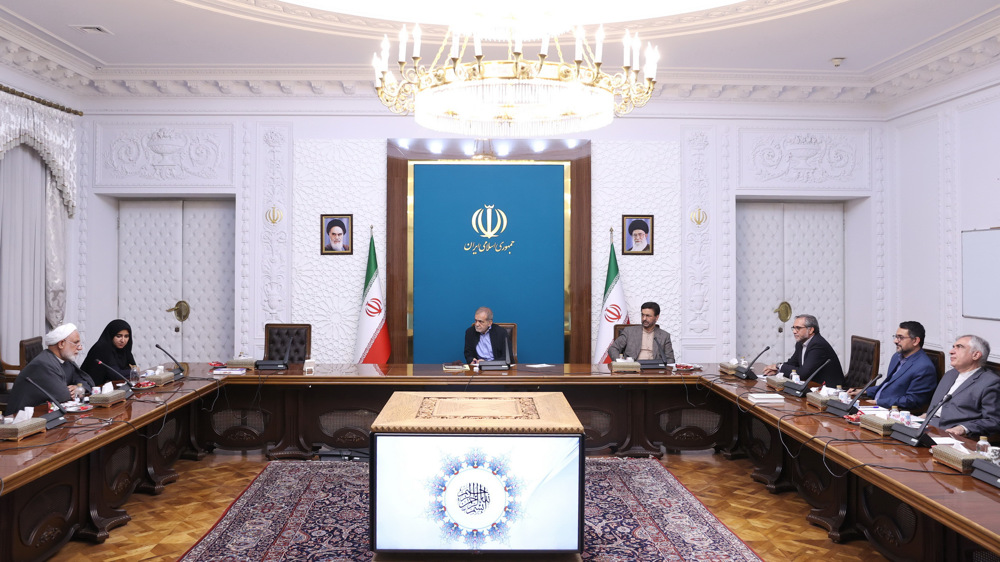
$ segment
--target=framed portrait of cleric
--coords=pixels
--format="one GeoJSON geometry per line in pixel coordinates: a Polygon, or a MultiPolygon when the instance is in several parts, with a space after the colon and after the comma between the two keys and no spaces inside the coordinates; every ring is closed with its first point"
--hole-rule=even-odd
{"type": "Polygon", "coordinates": [[[653,215],[623,215],[622,220],[622,251],[623,255],[653,255],[653,215]]]}
{"type": "Polygon", "coordinates": [[[353,214],[322,214],[321,219],[321,227],[320,246],[322,255],[349,255],[353,253],[353,214]]]}

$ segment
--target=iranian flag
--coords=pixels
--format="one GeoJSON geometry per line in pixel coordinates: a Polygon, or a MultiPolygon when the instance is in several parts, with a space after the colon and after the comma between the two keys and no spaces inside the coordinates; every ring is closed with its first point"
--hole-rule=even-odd
{"type": "Polygon", "coordinates": [[[594,354],[593,363],[608,363],[612,360],[608,355],[607,351],[614,338],[614,325],[629,323],[629,319],[623,284],[620,278],[614,247],[612,241],[605,286],[594,354]]]}
{"type": "Polygon", "coordinates": [[[355,363],[387,363],[390,353],[390,343],[386,325],[385,300],[377,263],[374,240],[372,235],[370,242],[367,267],[362,302],[359,319],[355,353],[355,363]]]}

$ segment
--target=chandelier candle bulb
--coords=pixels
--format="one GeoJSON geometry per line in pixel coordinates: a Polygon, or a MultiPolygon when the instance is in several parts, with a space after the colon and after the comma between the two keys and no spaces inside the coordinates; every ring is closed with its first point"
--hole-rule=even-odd
{"type": "Polygon", "coordinates": [[[383,39],[381,46],[381,52],[380,61],[383,66],[383,70],[387,70],[388,63],[390,50],[390,43],[386,34],[385,36],[384,34],[383,39]]]}
{"type": "Polygon", "coordinates": [[[603,43],[605,35],[604,34],[603,24],[601,24],[597,32],[596,37],[596,47],[594,60],[595,64],[600,64],[602,60],[603,52],[603,43]]]}
{"type": "Polygon", "coordinates": [[[541,57],[547,57],[548,53],[549,45],[549,37],[547,34],[542,36],[542,40],[540,54],[541,57]]]}
{"type": "Polygon", "coordinates": [[[417,25],[414,26],[413,33],[413,59],[420,59],[421,35],[421,31],[418,23],[417,25]]]}
{"type": "Polygon", "coordinates": [[[623,68],[628,69],[630,68],[630,50],[631,42],[630,35],[627,29],[623,39],[623,68]]]}
{"type": "Polygon", "coordinates": [[[373,53],[372,65],[375,73],[375,82],[376,86],[378,86],[383,77],[380,68],[381,64],[377,53],[373,53]]]}
{"type": "Polygon", "coordinates": [[[477,32],[474,36],[474,42],[475,56],[477,57],[477,61],[481,61],[482,53],[482,46],[480,34],[477,32]]]}
{"type": "Polygon", "coordinates": [[[575,56],[574,60],[579,62],[583,60],[582,56],[583,46],[582,48],[583,40],[583,35],[584,35],[582,27],[577,27],[575,35],[576,35],[575,50],[575,56]]]}
{"type": "Polygon", "coordinates": [[[405,63],[406,57],[406,51],[407,35],[406,26],[404,25],[401,29],[399,33],[399,38],[398,61],[401,63],[405,63]]]}
{"type": "Polygon", "coordinates": [[[632,51],[632,64],[635,68],[637,72],[640,67],[640,57],[641,41],[639,38],[638,32],[633,36],[632,51]]]}
{"type": "Polygon", "coordinates": [[[515,33],[514,53],[517,54],[523,53],[522,38],[520,33],[515,33]]]}
{"type": "Polygon", "coordinates": [[[450,55],[450,59],[456,60],[458,59],[459,47],[459,35],[456,31],[452,30],[452,43],[450,55]]]}

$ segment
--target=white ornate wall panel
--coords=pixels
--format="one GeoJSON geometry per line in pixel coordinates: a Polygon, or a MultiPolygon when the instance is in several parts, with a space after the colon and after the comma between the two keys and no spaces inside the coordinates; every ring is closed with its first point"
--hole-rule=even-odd
{"type": "Polygon", "coordinates": [[[783,326],[773,311],[782,300],[791,303],[793,315],[811,314],[817,317],[823,334],[830,342],[843,362],[845,358],[843,341],[844,315],[843,209],[841,203],[805,204],[742,202],[736,205],[736,355],[750,359],[767,346],[773,348],[761,357],[761,361],[769,363],[786,359],[794,347],[790,321],[783,326]]]}
{"type": "Polygon", "coordinates": [[[739,188],[745,188],[806,191],[817,190],[829,191],[844,190],[849,191],[866,190],[870,188],[870,139],[868,130],[772,130],[744,129],[739,132],[740,151],[739,172],[739,188]]]}
{"type": "Polygon", "coordinates": [[[228,124],[192,124],[182,123],[160,124],[134,123],[103,123],[97,128],[95,182],[95,188],[116,187],[232,187],[234,183],[234,165],[233,152],[234,128],[228,124]]]}
{"type": "Polygon", "coordinates": [[[714,132],[710,129],[695,129],[682,131],[683,157],[684,212],[682,218],[684,242],[683,284],[684,288],[683,319],[683,336],[686,346],[690,348],[697,339],[702,339],[701,346],[706,358],[718,358],[715,336],[718,329],[716,322],[718,303],[715,297],[718,273],[715,261],[715,236],[719,223],[716,215],[715,180],[715,156],[716,146],[714,132]]]}
{"type": "Polygon", "coordinates": [[[961,237],[959,198],[957,191],[956,148],[956,129],[957,113],[954,109],[942,112],[939,116],[941,133],[939,137],[940,173],[941,178],[939,202],[941,263],[940,284],[942,295],[941,323],[945,350],[950,349],[950,345],[959,335],[959,319],[961,315],[961,237]]]}
{"type": "Polygon", "coordinates": [[[190,317],[183,324],[183,352],[185,361],[224,361],[231,357],[234,347],[234,297],[235,221],[234,202],[230,200],[184,201],[183,224],[183,254],[182,261],[184,297],[191,307],[190,317]]]}
{"type": "MultiPolygon", "coordinates": [[[[186,360],[181,353],[182,334],[174,329],[181,327],[166,310],[172,307],[183,295],[182,245],[183,202],[179,200],[165,201],[136,200],[119,202],[119,236],[118,315],[129,322],[133,330],[133,354],[141,366],[161,364],[169,360],[154,346],[158,343],[182,361],[186,360]],[[155,238],[146,235],[151,233],[158,233],[155,238]]],[[[92,344],[105,326],[91,326],[92,344]]]]}
{"type": "Polygon", "coordinates": [[[268,323],[285,323],[291,321],[291,297],[293,272],[291,250],[292,213],[293,198],[292,179],[293,175],[292,128],[289,123],[259,123],[256,128],[254,140],[256,171],[256,187],[253,191],[255,211],[250,222],[255,225],[256,233],[253,255],[255,296],[253,310],[255,314],[251,332],[255,342],[255,357],[263,357],[264,325],[268,323]]]}
{"type": "Polygon", "coordinates": [[[385,259],[386,183],[386,142],[382,140],[320,140],[306,139],[295,142],[295,195],[293,213],[293,262],[292,321],[312,324],[312,357],[321,362],[352,362],[371,230],[373,225],[377,257],[384,284],[388,276],[389,265],[385,259]],[[353,214],[353,255],[320,255],[320,214],[353,214]]]}
{"type": "Polygon", "coordinates": [[[639,306],[646,301],[656,301],[661,307],[660,326],[675,336],[674,348],[680,360],[683,354],[681,330],[684,309],[682,302],[682,205],[680,175],[680,146],[679,142],[655,141],[641,142],[593,141],[592,146],[592,319],[592,347],[596,336],[597,315],[601,310],[603,290],[607,272],[610,239],[608,230],[614,228],[615,250],[632,322],[639,322],[639,306]],[[653,255],[621,255],[622,214],[654,214],[653,255]]]}

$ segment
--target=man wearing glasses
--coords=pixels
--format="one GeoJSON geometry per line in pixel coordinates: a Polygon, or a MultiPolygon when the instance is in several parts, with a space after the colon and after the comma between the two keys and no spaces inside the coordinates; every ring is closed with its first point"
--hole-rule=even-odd
{"type": "MultiPolygon", "coordinates": [[[[937,374],[933,363],[923,350],[925,329],[918,321],[901,322],[893,339],[897,352],[891,357],[887,377],[878,385],[874,385],[867,390],[864,397],[873,397],[878,405],[888,409],[895,405],[901,410],[908,410],[918,414],[924,412],[937,385],[937,374]]],[[[849,389],[850,397],[855,397],[861,389],[849,389]]]]}
{"type": "Polygon", "coordinates": [[[957,339],[950,352],[951,369],[942,378],[931,400],[932,409],[948,396],[949,400],[936,412],[930,424],[944,430],[951,435],[975,438],[980,435],[989,435],[1000,432],[1000,377],[985,368],[990,351],[990,344],[982,338],[974,335],[964,335],[957,339]]]}
{"type": "Polygon", "coordinates": [[[792,328],[793,334],[796,341],[795,348],[790,358],[785,362],[766,366],[764,370],[765,375],[774,375],[780,371],[787,377],[794,369],[804,382],[815,371],[830,360],[812,380],[817,383],[824,383],[828,387],[833,387],[844,384],[844,376],[841,364],[830,344],[821,336],[817,319],[811,315],[803,314],[795,317],[792,328]]]}

